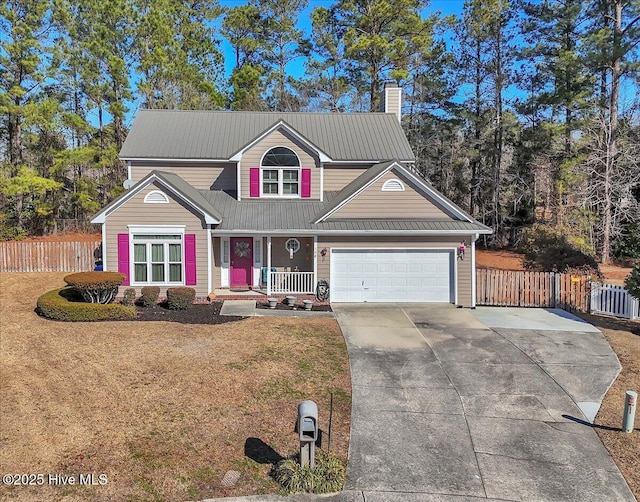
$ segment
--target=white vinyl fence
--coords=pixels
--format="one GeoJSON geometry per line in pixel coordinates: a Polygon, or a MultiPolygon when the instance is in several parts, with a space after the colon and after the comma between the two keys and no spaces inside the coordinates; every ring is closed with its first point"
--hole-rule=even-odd
{"type": "Polygon", "coordinates": [[[607,284],[591,283],[591,297],[590,305],[591,313],[603,314],[626,318],[633,320],[640,319],[640,301],[632,296],[623,286],[619,286],[607,284]]]}

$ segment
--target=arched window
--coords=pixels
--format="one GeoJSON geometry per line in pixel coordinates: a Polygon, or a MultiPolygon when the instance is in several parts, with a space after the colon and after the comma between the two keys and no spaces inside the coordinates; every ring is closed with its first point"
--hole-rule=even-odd
{"type": "Polygon", "coordinates": [[[300,195],[300,161],[296,153],[286,147],[279,146],[271,149],[264,155],[261,165],[262,195],[293,197],[300,195]]]}
{"type": "Polygon", "coordinates": [[[297,167],[301,166],[297,155],[291,149],[284,147],[274,147],[265,154],[262,162],[262,166],[269,166],[282,167],[286,166],[297,167]]]}

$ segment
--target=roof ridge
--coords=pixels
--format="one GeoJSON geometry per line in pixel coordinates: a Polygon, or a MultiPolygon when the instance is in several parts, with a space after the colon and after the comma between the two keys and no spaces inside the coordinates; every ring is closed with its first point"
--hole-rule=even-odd
{"type": "Polygon", "coordinates": [[[302,115],[325,116],[370,116],[374,115],[379,116],[388,116],[395,119],[394,115],[384,112],[330,112],[320,111],[316,112],[310,111],[290,111],[286,112],[278,111],[273,111],[231,110],[214,110],[198,109],[194,110],[170,109],[140,109],[137,113],[184,113],[223,114],[232,114],[237,115],[241,114],[280,115],[287,114],[302,115]]]}

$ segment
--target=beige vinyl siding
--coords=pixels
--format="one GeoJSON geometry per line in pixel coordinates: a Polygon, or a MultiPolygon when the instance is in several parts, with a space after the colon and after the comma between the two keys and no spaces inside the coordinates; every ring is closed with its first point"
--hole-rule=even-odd
{"type": "Polygon", "coordinates": [[[325,165],[323,168],[323,177],[324,191],[339,191],[367,170],[369,166],[362,167],[362,166],[355,167],[344,165],[335,166],[337,165],[325,165]]]}
{"type": "MultiPolygon", "coordinates": [[[[208,234],[205,224],[197,214],[193,213],[191,209],[173,198],[171,193],[154,184],[152,184],[142,190],[128,201],[108,215],[106,221],[106,240],[107,244],[106,255],[107,271],[117,271],[118,267],[117,244],[117,235],[121,233],[129,233],[128,225],[139,225],[143,226],[156,225],[185,225],[185,234],[196,234],[196,270],[197,276],[196,295],[200,297],[208,295],[207,286],[207,275],[208,251],[207,244],[208,234]],[[169,198],[169,204],[154,204],[144,203],[144,196],[152,190],[162,190],[169,198]]],[[[162,297],[166,296],[166,288],[160,292],[162,297]]],[[[136,289],[139,295],[139,285],[136,289]]],[[[120,293],[124,290],[121,286],[120,293]]]]}
{"type": "Polygon", "coordinates": [[[154,170],[172,173],[179,176],[195,188],[200,189],[229,190],[235,190],[237,181],[236,174],[236,163],[202,163],[204,164],[159,162],[153,164],[146,162],[132,162],[131,166],[132,180],[138,182],[154,170]]]}
{"type": "Polygon", "coordinates": [[[249,149],[243,153],[240,163],[241,169],[241,196],[244,200],[249,198],[249,169],[252,168],[260,167],[262,158],[267,151],[276,146],[283,146],[289,148],[297,154],[301,164],[300,168],[311,168],[311,198],[319,201],[320,187],[319,161],[309,149],[298,141],[290,137],[279,130],[276,130],[249,149]]]}
{"type": "Polygon", "coordinates": [[[399,218],[424,218],[436,220],[448,220],[452,218],[414,189],[409,183],[392,172],[388,172],[375,182],[360,193],[331,215],[329,219],[334,218],[386,218],[390,219],[399,218]],[[398,179],[403,183],[405,190],[401,192],[387,191],[381,191],[382,187],[385,182],[394,179],[398,179]]]}
{"type": "MultiPolygon", "coordinates": [[[[369,238],[356,237],[318,236],[318,279],[328,279],[331,288],[330,265],[332,248],[355,248],[366,249],[385,248],[389,249],[416,248],[439,248],[454,251],[460,244],[464,237],[448,239],[444,238],[414,237],[384,237],[384,236],[369,238]],[[322,258],[321,253],[323,248],[327,249],[326,255],[322,258]]],[[[457,281],[455,285],[458,305],[467,307],[471,307],[471,269],[470,242],[467,237],[467,252],[464,260],[456,260],[457,274],[457,281]]]]}

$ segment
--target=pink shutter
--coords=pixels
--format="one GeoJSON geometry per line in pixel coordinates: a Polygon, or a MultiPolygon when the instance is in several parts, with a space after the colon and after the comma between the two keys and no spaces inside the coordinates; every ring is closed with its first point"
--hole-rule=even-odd
{"type": "Polygon", "coordinates": [[[185,250],[185,285],[197,285],[196,268],[196,238],[195,234],[185,234],[184,238],[185,250]]]}
{"type": "Polygon", "coordinates": [[[311,198],[311,169],[302,169],[301,198],[311,198]]]}
{"type": "Polygon", "coordinates": [[[250,168],[250,197],[260,197],[260,177],[259,168],[250,168]]]}
{"type": "Polygon", "coordinates": [[[129,254],[129,235],[125,233],[126,234],[118,234],[117,237],[118,270],[118,272],[125,274],[125,279],[122,284],[126,286],[130,285],[130,279],[129,275],[130,271],[129,267],[130,263],[129,254]]]}

